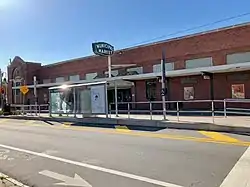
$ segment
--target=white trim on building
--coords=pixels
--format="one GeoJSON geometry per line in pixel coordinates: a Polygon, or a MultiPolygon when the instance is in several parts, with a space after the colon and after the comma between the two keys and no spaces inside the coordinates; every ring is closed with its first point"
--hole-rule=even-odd
{"type": "MultiPolygon", "coordinates": [[[[230,64],[224,65],[205,67],[199,68],[185,69],[169,71],[166,74],[167,77],[176,77],[183,76],[198,75],[202,73],[203,72],[218,73],[233,72],[250,70],[250,62],[246,62],[244,63],[230,64]]],[[[92,80],[87,80],[73,81],[63,82],[63,84],[76,84],[96,82],[105,81],[126,80],[143,80],[150,79],[158,77],[161,77],[161,72],[157,72],[159,73],[150,73],[135,75],[121,76],[109,78],[101,78],[97,80],[96,79],[92,80]]],[[[62,83],[51,83],[49,84],[39,84],[38,83],[37,88],[44,87],[60,86],[62,83]]],[[[20,85],[19,87],[12,87],[12,89],[20,89],[20,85]]],[[[35,86],[33,85],[28,85],[29,88],[33,88],[35,86]]]]}

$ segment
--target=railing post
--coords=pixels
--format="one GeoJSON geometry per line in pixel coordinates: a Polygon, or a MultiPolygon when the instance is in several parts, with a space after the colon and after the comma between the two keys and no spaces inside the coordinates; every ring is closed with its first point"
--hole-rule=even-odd
{"type": "Polygon", "coordinates": [[[149,102],[150,106],[150,120],[152,120],[152,102],[151,101],[149,102]]]}
{"type": "Polygon", "coordinates": [[[227,117],[226,108],[226,99],[224,99],[224,117],[226,118],[227,117]]]}
{"type": "Polygon", "coordinates": [[[211,105],[212,103],[212,121],[214,125],[214,102],[213,99],[211,105]]]}
{"type": "Polygon", "coordinates": [[[41,106],[39,105],[38,105],[39,117],[40,117],[41,110],[41,106]]]}
{"type": "Polygon", "coordinates": [[[130,103],[128,101],[128,118],[130,118],[130,103]]]}
{"type": "Polygon", "coordinates": [[[112,111],[111,113],[112,108],[111,107],[112,103],[110,103],[109,106],[109,116],[111,119],[111,115],[112,111]]]}
{"type": "Polygon", "coordinates": [[[180,121],[179,116],[179,102],[177,101],[176,105],[177,103],[177,117],[178,123],[180,121]]]}

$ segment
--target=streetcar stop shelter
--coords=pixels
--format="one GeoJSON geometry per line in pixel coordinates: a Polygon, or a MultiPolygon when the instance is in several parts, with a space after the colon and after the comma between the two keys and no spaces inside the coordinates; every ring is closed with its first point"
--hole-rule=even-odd
{"type": "Polygon", "coordinates": [[[49,111],[51,116],[56,114],[63,115],[72,116],[77,117],[77,115],[81,115],[86,117],[88,116],[101,115],[105,115],[108,117],[109,108],[108,95],[108,90],[114,89],[115,100],[116,106],[117,106],[117,89],[123,87],[130,87],[133,83],[129,81],[121,80],[116,80],[112,81],[105,81],[88,83],[78,84],[65,85],[65,84],[58,86],[49,88],[50,105],[50,109],[49,111]]]}

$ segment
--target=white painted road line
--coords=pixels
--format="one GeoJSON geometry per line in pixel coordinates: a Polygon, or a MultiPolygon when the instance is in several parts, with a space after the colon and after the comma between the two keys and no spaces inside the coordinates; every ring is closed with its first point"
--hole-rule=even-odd
{"type": "Polygon", "coordinates": [[[248,147],[244,154],[241,157],[232,169],[224,180],[220,187],[250,187],[250,147],[248,147]]]}
{"type": "Polygon", "coordinates": [[[142,181],[148,183],[154,184],[159,186],[168,187],[184,187],[175,184],[169,183],[166,182],[153,179],[132,174],[124,172],[106,168],[101,167],[84,163],[63,158],[49,155],[42,153],[36,152],[29,150],[18,148],[6,145],[0,144],[0,148],[1,147],[8,149],[26,153],[37,156],[66,163],[83,167],[99,171],[107,173],[124,177],[136,180],[142,181]]]}

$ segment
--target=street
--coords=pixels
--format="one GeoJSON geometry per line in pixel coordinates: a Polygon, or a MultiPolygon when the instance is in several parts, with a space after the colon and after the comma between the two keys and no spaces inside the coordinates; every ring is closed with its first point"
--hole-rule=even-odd
{"type": "Polygon", "coordinates": [[[131,129],[125,126],[116,126],[113,128],[107,128],[80,126],[74,126],[65,123],[24,120],[4,119],[0,119],[0,171],[29,186],[46,187],[55,185],[60,186],[113,187],[126,187],[130,186],[137,187],[218,187],[249,187],[250,159],[250,137],[246,135],[238,135],[234,134],[199,131],[194,131],[167,129],[147,130],[131,129]]]}

